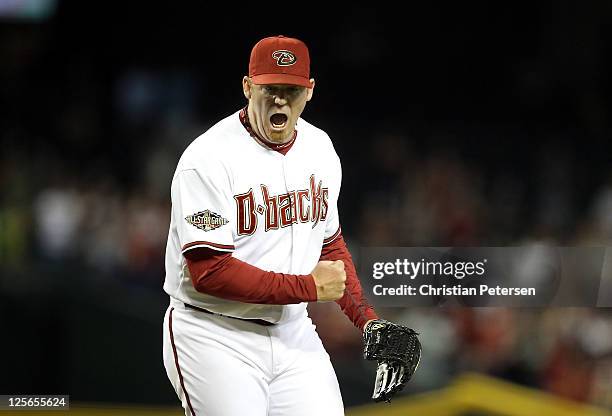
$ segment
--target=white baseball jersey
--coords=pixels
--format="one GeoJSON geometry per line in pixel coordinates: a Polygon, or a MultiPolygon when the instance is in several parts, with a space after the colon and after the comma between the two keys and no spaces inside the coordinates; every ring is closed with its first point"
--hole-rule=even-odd
{"type": "Polygon", "coordinates": [[[251,136],[240,120],[239,111],[222,120],[192,142],[181,157],[172,181],[172,216],[166,252],[166,275],[164,289],[170,296],[183,302],[225,315],[240,318],[263,319],[273,323],[286,322],[305,315],[306,304],[282,305],[250,304],[216,297],[195,291],[183,253],[195,247],[206,247],[231,253],[234,257],[266,271],[295,274],[309,274],[318,262],[324,242],[331,242],[339,233],[337,203],[341,181],[341,168],[339,159],[327,134],[300,118],[296,124],[297,136],[289,152],[285,155],[271,149],[251,136]]]}

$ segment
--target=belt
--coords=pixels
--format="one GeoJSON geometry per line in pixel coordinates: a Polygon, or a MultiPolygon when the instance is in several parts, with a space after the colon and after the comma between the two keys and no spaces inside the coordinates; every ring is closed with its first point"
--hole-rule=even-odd
{"type": "Polygon", "coordinates": [[[220,316],[233,319],[249,322],[264,326],[272,326],[276,324],[260,319],[255,319],[239,318],[225,315],[213,312],[206,309],[191,305],[191,304],[184,303],[185,307],[191,309],[197,310],[201,312],[213,315],[220,316]]]}

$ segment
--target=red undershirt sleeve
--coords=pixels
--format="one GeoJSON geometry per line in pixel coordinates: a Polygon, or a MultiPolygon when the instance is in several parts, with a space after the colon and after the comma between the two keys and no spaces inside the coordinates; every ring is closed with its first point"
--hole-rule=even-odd
{"type": "Polygon", "coordinates": [[[318,300],[313,275],[295,275],[265,271],[231,256],[231,253],[223,252],[208,248],[198,247],[184,253],[195,289],[199,292],[226,299],[248,303],[285,305],[318,300]]]}
{"type": "Polygon", "coordinates": [[[362,330],[367,321],[378,318],[376,313],[365,297],[351,256],[341,234],[340,234],[329,243],[323,246],[322,249],[320,260],[343,260],[346,274],[346,290],[344,296],[335,302],[340,305],[342,310],[356,327],[362,330]]]}

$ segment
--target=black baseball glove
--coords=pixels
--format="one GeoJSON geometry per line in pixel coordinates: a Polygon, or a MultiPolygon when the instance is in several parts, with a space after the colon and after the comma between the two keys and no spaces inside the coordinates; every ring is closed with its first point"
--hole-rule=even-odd
{"type": "Polygon", "coordinates": [[[364,359],[369,360],[377,360],[378,364],[374,390],[372,398],[377,402],[382,401],[390,402],[393,395],[402,389],[411,378],[418,366],[421,355],[421,345],[415,331],[407,327],[383,320],[373,320],[366,325],[364,332],[364,359]]]}

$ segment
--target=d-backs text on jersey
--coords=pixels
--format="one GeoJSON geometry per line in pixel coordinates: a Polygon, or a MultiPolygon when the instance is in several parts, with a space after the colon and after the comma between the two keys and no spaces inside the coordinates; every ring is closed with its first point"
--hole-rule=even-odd
{"type": "Polygon", "coordinates": [[[234,196],[237,206],[237,229],[238,235],[252,235],[258,227],[258,215],[264,215],[265,231],[268,231],[290,226],[299,222],[304,223],[312,222],[314,227],[321,221],[325,221],[328,210],[328,188],[324,187],[321,180],[316,185],[315,176],[310,175],[310,189],[296,190],[279,195],[271,195],[266,185],[260,185],[260,190],[262,195],[263,205],[256,205],[254,192],[251,187],[248,192],[234,196]]]}

